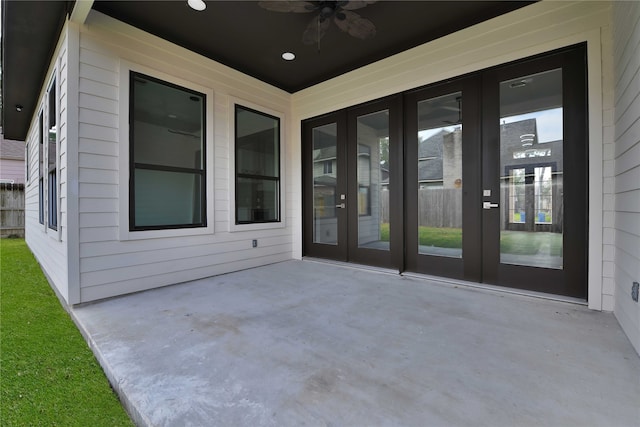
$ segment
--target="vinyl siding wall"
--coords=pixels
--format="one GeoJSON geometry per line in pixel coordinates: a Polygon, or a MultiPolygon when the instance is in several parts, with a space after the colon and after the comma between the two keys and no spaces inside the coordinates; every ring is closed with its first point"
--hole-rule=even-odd
{"type": "Polygon", "coordinates": [[[67,95],[68,57],[68,26],[64,27],[41,91],[36,110],[26,140],[26,149],[30,153],[24,157],[29,159],[29,175],[25,190],[25,237],[28,245],[56,290],[65,300],[69,301],[69,286],[67,246],[68,242],[67,191],[67,152],[68,142],[67,133],[68,99],[67,95]],[[48,210],[48,180],[47,166],[48,162],[47,137],[46,131],[43,130],[45,140],[43,149],[44,159],[44,225],[39,223],[39,193],[38,189],[39,179],[39,112],[43,110],[45,126],[48,122],[48,112],[46,108],[47,92],[54,76],[56,80],[56,88],[58,123],[57,137],[58,141],[57,155],[58,185],[57,191],[58,225],[56,231],[47,226],[48,210]]]}
{"type": "Polygon", "coordinates": [[[25,161],[21,160],[5,159],[0,159],[0,178],[3,179],[12,180],[16,183],[24,183],[25,179],[25,161]]]}
{"type": "Polygon", "coordinates": [[[612,149],[611,157],[613,161],[612,169],[615,176],[614,198],[612,213],[615,219],[615,232],[612,244],[612,257],[615,281],[615,314],[637,351],[640,353],[640,304],[631,299],[632,282],[640,282],[640,2],[630,2],[615,2],[613,8],[613,33],[614,47],[613,56],[615,92],[614,96],[615,108],[615,145],[612,149]]]}
{"type": "MultiPolygon", "coordinates": [[[[614,310],[613,287],[603,290],[603,156],[604,142],[613,145],[612,120],[612,106],[608,109],[603,108],[603,96],[612,90],[612,69],[607,62],[611,56],[610,16],[611,2],[567,2],[543,1],[444,37],[299,92],[293,95],[294,118],[292,124],[294,134],[300,135],[300,122],[305,119],[375,99],[451,78],[566,46],[587,41],[588,45],[589,125],[589,291],[588,295],[589,307],[598,310],[614,310]],[[604,122],[609,123],[610,129],[602,127],[604,122]]],[[[301,256],[301,236],[296,234],[295,256],[301,256]]],[[[300,150],[297,144],[295,157],[300,159],[300,150]]]]}
{"type": "MultiPolygon", "coordinates": [[[[172,284],[290,259],[295,211],[291,207],[292,196],[290,163],[285,158],[281,172],[283,200],[281,208],[283,224],[275,228],[253,225],[246,228],[235,226],[231,200],[233,181],[231,162],[234,146],[232,136],[233,100],[266,112],[279,112],[284,119],[281,125],[285,130],[290,120],[290,95],[259,81],[96,12],[92,10],[85,24],[79,27],[78,136],[79,256],[80,302],[172,284]],[[129,104],[128,89],[123,90],[124,63],[143,67],[157,77],[168,76],[207,89],[213,93],[212,111],[208,108],[206,119],[214,133],[206,150],[212,156],[213,166],[207,170],[207,186],[213,189],[207,203],[208,212],[213,210],[213,230],[195,229],[173,232],[174,237],[144,238],[145,234],[129,232],[125,212],[121,212],[123,197],[128,191],[128,168],[123,159],[127,152],[127,129],[122,128],[122,107],[129,104]],[[252,239],[258,239],[258,248],[252,248],[252,239]]],[[[291,150],[292,138],[286,134],[281,143],[281,150],[287,155],[291,150]]]]}

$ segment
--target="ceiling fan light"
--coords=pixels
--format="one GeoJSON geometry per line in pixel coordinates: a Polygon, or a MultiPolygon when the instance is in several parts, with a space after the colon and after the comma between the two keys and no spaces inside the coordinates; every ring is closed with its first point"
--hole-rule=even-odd
{"type": "Polygon", "coordinates": [[[188,6],[197,11],[202,11],[206,9],[206,3],[202,0],[187,0],[188,6]]]}

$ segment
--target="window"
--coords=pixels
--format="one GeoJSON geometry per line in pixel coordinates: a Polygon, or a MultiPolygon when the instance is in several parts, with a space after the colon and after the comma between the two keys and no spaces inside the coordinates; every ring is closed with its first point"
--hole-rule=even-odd
{"type": "Polygon", "coordinates": [[[280,222],[280,119],[236,104],[235,109],[235,190],[236,224],[280,222]]]}
{"type": "Polygon", "coordinates": [[[30,157],[31,159],[30,150],[30,140],[25,141],[25,164],[26,168],[25,173],[25,184],[29,184],[31,180],[30,175],[30,157]]]}
{"type": "Polygon", "coordinates": [[[553,204],[553,192],[552,169],[549,165],[545,167],[534,167],[534,202],[535,224],[552,224],[553,204]]]}
{"type": "Polygon", "coordinates": [[[333,172],[333,164],[334,160],[326,160],[323,164],[323,173],[329,175],[331,175],[333,172]]]}
{"type": "Polygon", "coordinates": [[[509,182],[509,197],[508,201],[509,205],[509,223],[526,223],[525,193],[526,189],[525,176],[525,168],[515,168],[510,170],[509,179],[508,184],[509,182]]]}
{"type": "Polygon", "coordinates": [[[39,115],[39,125],[38,138],[39,142],[38,146],[38,173],[39,177],[38,184],[39,185],[38,190],[39,216],[39,223],[44,225],[44,135],[44,122],[42,110],[39,115]]]}
{"type": "Polygon", "coordinates": [[[206,227],[206,171],[205,140],[206,95],[135,72],[130,72],[130,152],[129,231],[206,227]]]}
{"type": "Polygon", "coordinates": [[[358,144],[358,162],[357,166],[358,180],[358,216],[371,216],[371,196],[370,192],[371,182],[371,147],[363,144],[358,144]]]}
{"type": "Polygon", "coordinates": [[[56,92],[56,80],[54,79],[50,87],[48,95],[48,153],[47,157],[48,161],[48,180],[48,224],[49,228],[56,230],[58,223],[57,194],[57,123],[56,92]]]}

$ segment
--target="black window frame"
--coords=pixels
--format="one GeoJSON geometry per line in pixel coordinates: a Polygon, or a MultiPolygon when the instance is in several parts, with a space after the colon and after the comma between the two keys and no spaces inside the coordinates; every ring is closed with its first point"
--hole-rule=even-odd
{"type": "Polygon", "coordinates": [[[44,120],[43,111],[41,110],[39,114],[39,122],[38,120],[39,128],[38,137],[39,141],[38,148],[38,195],[39,223],[44,225],[44,120]]]}
{"type": "Polygon", "coordinates": [[[234,104],[234,170],[235,206],[234,213],[235,225],[262,224],[276,224],[282,222],[282,190],[281,186],[282,180],[282,164],[281,157],[282,149],[281,126],[281,118],[240,104],[234,104]],[[268,118],[273,119],[277,122],[277,132],[276,132],[278,144],[277,161],[277,177],[265,175],[255,174],[239,173],[238,154],[238,110],[240,109],[254,113],[268,118]],[[239,178],[252,179],[260,179],[277,182],[277,198],[276,219],[268,220],[258,220],[238,221],[238,214],[239,205],[238,196],[238,184],[239,178]]]}
{"type": "Polygon", "coordinates": [[[48,112],[47,143],[47,185],[48,189],[47,212],[47,223],[49,228],[53,230],[58,230],[58,175],[57,167],[58,145],[59,138],[58,135],[57,99],[56,78],[53,78],[47,94],[48,112]],[[55,127],[55,141],[51,143],[51,129],[55,127]]]}
{"type": "Polygon", "coordinates": [[[207,99],[206,94],[197,91],[177,84],[153,77],[146,74],[130,70],[129,75],[129,228],[130,232],[142,231],[207,228],[207,138],[206,113],[207,99]],[[134,149],[135,145],[134,134],[134,111],[135,87],[134,80],[139,78],[189,93],[202,98],[202,111],[201,116],[202,134],[201,169],[139,163],[135,162],[134,149]],[[135,175],[136,169],[150,170],[170,172],[189,173],[200,175],[200,222],[188,224],[181,224],[136,226],[135,221],[135,175]]]}

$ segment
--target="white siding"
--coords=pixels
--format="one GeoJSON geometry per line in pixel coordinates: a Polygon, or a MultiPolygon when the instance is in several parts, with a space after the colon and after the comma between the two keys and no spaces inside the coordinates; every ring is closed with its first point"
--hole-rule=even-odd
{"type": "MultiPolygon", "coordinates": [[[[67,94],[67,42],[68,28],[66,25],[63,30],[45,79],[27,137],[30,165],[29,169],[30,177],[25,190],[25,235],[27,243],[49,279],[57,291],[65,300],[69,302],[69,287],[67,245],[68,241],[67,234],[68,227],[67,212],[67,149],[68,145],[67,132],[68,99],[67,94]],[[57,230],[50,229],[47,225],[47,174],[46,169],[48,152],[45,142],[44,151],[44,185],[45,225],[39,223],[38,178],[39,146],[39,122],[38,115],[46,101],[47,93],[50,83],[55,76],[56,81],[58,124],[58,147],[57,152],[58,186],[58,225],[57,230]]],[[[45,110],[44,119],[47,124],[47,114],[45,110]]]]}
{"type": "Polygon", "coordinates": [[[613,8],[613,19],[615,104],[615,144],[611,153],[612,163],[612,174],[616,177],[612,193],[616,194],[613,212],[615,227],[615,234],[612,242],[615,277],[615,314],[637,351],[640,353],[640,304],[633,301],[631,297],[632,282],[640,282],[640,2],[615,2],[613,8]]]}
{"type": "MultiPolygon", "coordinates": [[[[606,30],[610,24],[610,2],[564,2],[542,1],[420,46],[299,92],[293,95],[293,112],[292,133],[299,136],[301,120],[389,95],[562,47],[586,41],[588,53],[589,119],[589,306],[594,309],[613,309],[612,293],[603,296],[603,168],[611,168],[611,164],[603,162],[603,139],[613,143],[612,132],[603,133],[603,122],[612,125],[612,106],[607,110],[602,106],[606,89],[611,90],[611,82],[600,79],[607,70],[601,59],[611,55],[611,41],[606,30]]],[[[294,244],[295,256],[301,256],[301,237],[297,234],[294,244]]],[[[292,154],[292,165],[300,165],[300,148],[296,144],[296,152],[292,154]]]]}
{"type": "MultiPolygon", "coordinates": [[[[289,201],[290,187],[283,188],[285,196],[283,208],[285,228],[230,232],[233,215],[230,211],[230,156],[234,147],[229,133],[234,118],[229,99],[236,98],[283,114],[286,124],[290,116],[290,95],[266,84],[96,12],[92,11],[84,26],[79,27],[78,132],[78,181],[80,301],[84,302],[120,294],[138,291],[285,260],[292,258],[293,212],[289,201]],[[122,105],[129,102],[126,89],[121,88],[123,64],[132,64],[149,70],[158,75],[182,80],[213,92],[212,111],[207,110],[207,121],[213,125],[212,145],[206,149],[214,154],[213,167],[207,170],[208,186],[212,187],[213,200],[207,200],[207,211],[213,210],[213,233],[204,230],[179,232],[177,237],[138,238],[134,232],[128,234],[128,225],[121,209],[121,195],[127,193],[127,170],[123,170],[123,150],[127,150],[126,129],[120,129],[122,105]],[[258,239],[258,248],[252,248],[252,239],[258,239]]],[[[288,136],[282,142],[282,148],[286,154],[294,142],[288,136]]],[[[283,161],[283,180],[288,184],[291,170],[283,161]]]]}

